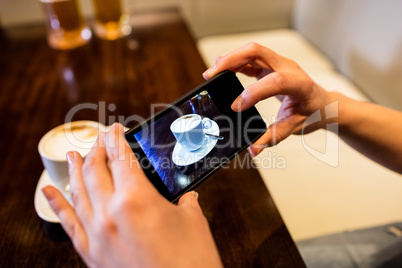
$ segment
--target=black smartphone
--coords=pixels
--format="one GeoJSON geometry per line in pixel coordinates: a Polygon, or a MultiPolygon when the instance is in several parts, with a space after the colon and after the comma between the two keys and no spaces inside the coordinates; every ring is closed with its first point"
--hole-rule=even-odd
{"type": "Polygon", "coordinates": [[[242,112],[235,112],[231,109],[231,105],[244,89],[234,72],[228,70],[220,73],[197,87],[169,105],[159,112],[142,123],[127,131],[125,137],[149,179],[162,195],[170,201],[175,202],[185,193],[194,189],[220,168],[258,139],[266,130],[266,125],[254,106],[242,112]]]}

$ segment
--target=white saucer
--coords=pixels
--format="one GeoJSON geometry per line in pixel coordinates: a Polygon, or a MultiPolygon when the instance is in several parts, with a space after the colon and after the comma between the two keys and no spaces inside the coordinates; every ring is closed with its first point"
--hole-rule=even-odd
{"type": "MultiPolygon", "coordinates": [[[[217,139],[206,135],[203,146],[199,149],[193,152],[190,152],[184,149],[177,141],[173,150],[172,157],[173,162],[178,166],[187,166],[195,163],[205,157],[215,146],[217,142],[217,139]]],[[[203,131],[206,133],[212,134],[218,136],[219,136],[220,132],[218,124],[215,121],[211,120],[212,124],[211,128],[203,131]]]]}
{"type": "Polygon", "coordinates": [[[48,222],[55,223],[60,223],[60,221],[56,214],[54,213],[47,200],[42,192],[42,188],[43,188],[48,185],[54,185],[49,176],[47,171],[45,169],[42,173],[36,188],[35,192],[34,203],[35,209],[39,217],[44,220],[48,222]]]}
{"type": "MultiPolygon", "coordinates": [[[[35,192],[34,201],[34,205],[36,212],[40,218],[48,222],[55,223],[60,223],[60,221],[56,214],[54,213],[42,191],[42,190],[45,186],[50,185],[54,186],[54,185],[49,176],[47,171],[43,169],[43,171],[38,182],[35,192]]],[[[106,126],[106,130],[107,132],[110,127],[111,126],[106,126]]],[[[126,131],[129,129],[125,127],[124,130],[126,131]]]]}

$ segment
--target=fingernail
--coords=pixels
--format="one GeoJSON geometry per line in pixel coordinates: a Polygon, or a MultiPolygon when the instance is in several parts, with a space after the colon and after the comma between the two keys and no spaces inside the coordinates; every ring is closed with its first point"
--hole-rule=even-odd
{"type": "Polygon", "coordinates": [[[119,130],[119,134],[124,134],[125,130],[124,132],[124,126],[122,124],[118,123],[117,122],[119,130]]]}
{"type": "Polygon", "coordinates": [[[252,157],[255,157],[259,155],[259,154],[262,150],[257,149],[253,146],[251,146],[247,149],[249,149],[249,152],[252,157]]]}
{"type": "Polygon", "coordinates": [[[196,200],[198,200],[199,196],[198,192],[194,191],[193,190],[193,194],[196,200]]]}
{"type": "Polygon", "coordinates": [[[216,63],[220,60],[221,56],[217,56],[215,59],[215,63],[216,63]]]}
{"type": "Polygon", "coordinates": [[[207,80],[211,78],[211,74],[212,74],[216,67],[216,65],[213,65],[212,67],[206,70],[203,74],[204,79],[206,79],[207,80]]]}
{"type": "Polygon", "coordinates": [[[124,133],[124,129],[123,125],[117,122],[116,122],[114,123],[113,123],[111,127],[110,127],[108,132],[113,131],[111,130],[117,128],[119,133],[119,134],[124,133]]]}
{"type": "Polygon", "coordinates": [[[48,201],[50,201],[54,199],[55,194],[52,188],[50,187],[44,187],[43,189],[42,187],[42,192],[45,196],[48,201]]]}
{"type": "Polygon", "coordinates": [[[100,131],[98,134],[98,136],[93,146],[91,147],[94,148],[101,148],[105,146],[101,146],[101,144],[105,145],[106,133],[108,133],[110,131],[111,127],[110,127],[107,132],[103,131],[100,131]]]}
{"type": "Polygon", "coordinates": [[[68,153],[67,151],[66,157],[69,165],[73,164],[74,160],[75,162],[76,157],[74,152],[73,151],[69,151],[68,153]]]}
{"type": "Polygon", "coordinates": [[[244,108],[245,101],[242,97],[241,94],[234,102],[232,105],[232,109],[235,111],[239,111],[238,112],[242,111],[243,106],[244,108]]]}
{"type": "Polygon", "coordinates": [[[251,146],[247,148],[250,155],[253,157],[255,156],[253,152],[252,147],[251,146]]]}
{"type": "Polygon", "coordinates": [[[113,123],[106,132],[107,132],[107,133],[112,131],[116,126],[116,123],[113,123]]]}
{"type": "Polygon", "coordinates": [[[249,149],[249,153],[254,157],[260,154],[264,149],[268,147],[268,145],[266,144],[260,144],[258,145],[253,145],[248,148],[249,149]]]}

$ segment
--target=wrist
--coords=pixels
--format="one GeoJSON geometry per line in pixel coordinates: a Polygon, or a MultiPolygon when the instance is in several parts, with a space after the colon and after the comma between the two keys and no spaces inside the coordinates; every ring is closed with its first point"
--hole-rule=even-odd
{"type": "Polygon", "coordinates": [[[343,99],[343,95],[337,92],[329,92],[325,90],[321,90],[321,95],[316,97],[317,102],[315,107],[320,107],[312,114],[311,114],[307,120],[316,121],[311,127],[316,129],[321,129],[328,130],[332,131],[333,130],[330,126],[334,124],[339,124],[340,115],[339,117],[340,110],[340,106],[342,106],[344,101],[343,99]]]}
{"type": "Polygon", "coordinates": [[[338,131],[342,132],[348,129],[354,125],[354,121],[356,121],[356,117],[358,116],[358,112],[355,110],[358,106],[358,101],[350,98],[338,92],[329,92],[329,100],[325,110],[327,119],[330,123],[334,123],[338,124],[338,131]]]}

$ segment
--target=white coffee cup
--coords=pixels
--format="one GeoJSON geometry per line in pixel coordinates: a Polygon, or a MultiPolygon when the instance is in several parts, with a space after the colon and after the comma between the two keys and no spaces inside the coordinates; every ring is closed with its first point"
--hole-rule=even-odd
{"type": "Polygon", "coordinates": [[[84,157],[87,155],[95,142],[100,131],[105,131],[105,126],[97,122],[91,121],[73,121],[54,128],[45,134],[41,139],[38,146],[38,150],[45,168],[48,173],[51,180],[55,186],[57,188],[70,200],[70,191],[68,169],[68,164],[66,158],[67,151],[77,151],[84,157]]]}
{"type": "Polygon", "coordinates": [[[195,151],[201,148],[204,143],[205,139],[204,129],[208,129],[212,127],[212,121],[208,118],[204,118],[202,119],[200,115],[196,114],[188,114],[178,118],[170,125],[170,129],[175,137],[177,141],[182,147],[188,151],[195,151]]]}

